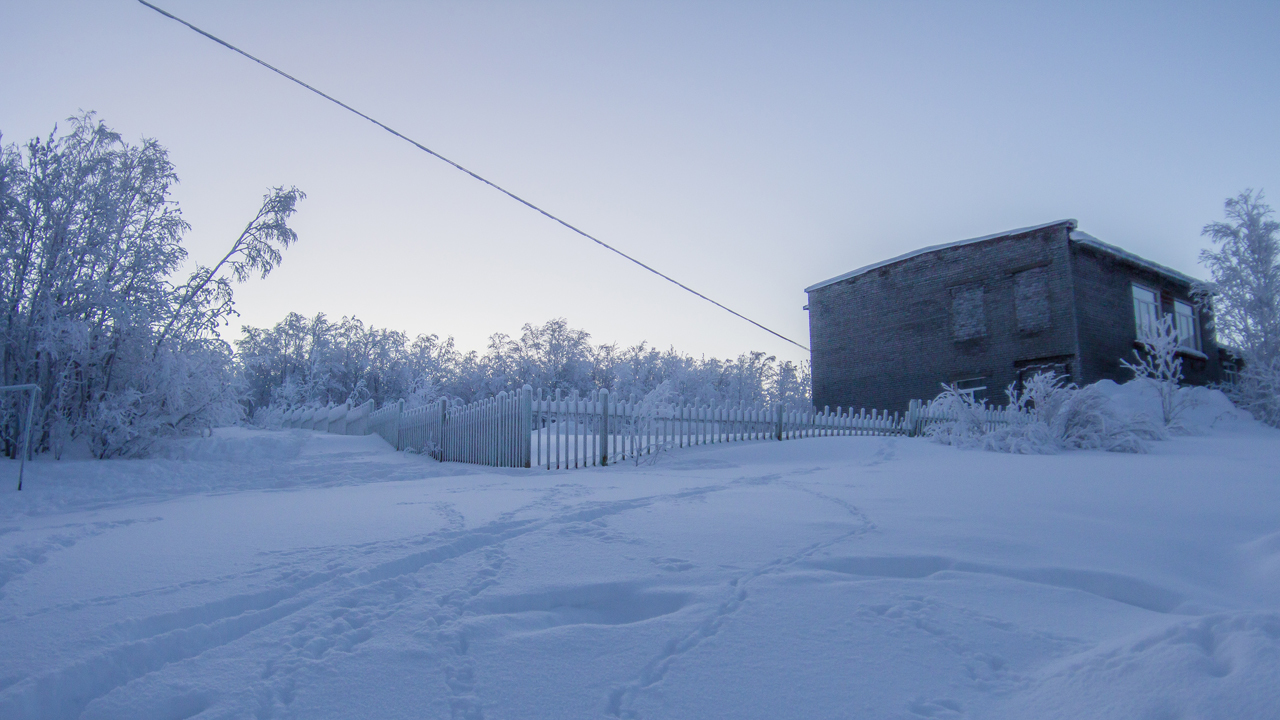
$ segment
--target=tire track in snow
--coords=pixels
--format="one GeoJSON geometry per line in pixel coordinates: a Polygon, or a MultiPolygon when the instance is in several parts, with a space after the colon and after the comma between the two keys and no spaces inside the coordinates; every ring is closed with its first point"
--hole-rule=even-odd
{"type": "Polygon", "coordinates": [[[100,535],[115,529],[141,523],[157,522],[164,518],[152,517],[143,519],[132,519],[84,523],[60,526],[54,529],[64,531],[52,533],[35,542],[19,545],[0,557],[0,598],[4,596],[3,589],[6,584],[40,564],[46,562],[50,554],[72,547],[82,540],[100,535]]]}
{"type": "Polygon", "coordinates": [[[254,594],[235,596],[199,606],[123,623],[125,632],[138,639],[116,645],[61,669],[19,682],[0,695],[0,717],[77,718],[91,701],[169,664],[195,657],[288,617],[341,589],[369,585],[451,559],[533,530],[535,523],[519,521],[495,524],[469,532],[448,533],[458,537],[439,546],[364,568],[311,573],[291,583],[254,594]]]}

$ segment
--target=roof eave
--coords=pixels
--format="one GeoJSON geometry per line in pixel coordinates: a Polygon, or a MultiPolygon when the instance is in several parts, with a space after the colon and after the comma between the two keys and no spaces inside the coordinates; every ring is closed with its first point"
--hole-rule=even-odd
{"type": "Polygon", "coordinates": [[[1115,246],[1104,242],[1083,231],[1073,230],[1070,235],[1070,240],[1075,243],[1087,246],[1101,251],[1131,265],[1177,280],[1191,286],[1199,285],[1202,281],[1173,269],[1146,259],[1115,246]]]}
{"type": "Polygon", "coordinates": [[[805,288],[806,293],[865,274],[872,271],[930,253],[954,247],[999,239],[1041,230],[1060,225],[1067,225],[1072,232],[1079,225],[1075,219],[1064,219],[1052,222],[949,243],[930,246],[856,269],[805,288]]]}

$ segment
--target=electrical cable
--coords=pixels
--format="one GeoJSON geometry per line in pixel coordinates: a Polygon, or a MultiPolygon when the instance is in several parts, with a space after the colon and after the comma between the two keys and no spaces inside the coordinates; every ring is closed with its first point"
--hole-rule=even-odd
{"type": "Polygon", "coordinates": [[[811,349],[714,300],[597,238],[542,208],[414,140],[381,122],[243,50],[145,0],[137,0],[143,5],[166,17],[270,70],[333,103],[370,122],[382,129],[533,210],[692,294],[773,335],[806,351],[811,349]]]}

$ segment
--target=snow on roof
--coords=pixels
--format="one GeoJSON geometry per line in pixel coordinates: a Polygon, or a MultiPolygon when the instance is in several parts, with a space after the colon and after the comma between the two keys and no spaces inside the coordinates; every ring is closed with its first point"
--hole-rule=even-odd
{"type": "Polygon", "coordinates": [[[1073,231],[1077,226],[1077,221],[1073,219],[1065,219],[1039,225],[1011,230],[984,236],[948,243],[925,247],[902,255],[862,267],[808,287],[804,289],[806,293],[849,279],[886,266],[940,250],[970,244],[1031,232],[1058,225],[1067,224],[1073,231]]]}
{"type": "Polygon", "coordinates": [[[1180,272],[1133,254],[1120,248],[1101,241],[1095,237],[1083,231],[1073,230],[1070,234],[1071,241],[1095,248],[1136,266],[1192,284],[1197,284],[1198,280],[1180,272]]]}

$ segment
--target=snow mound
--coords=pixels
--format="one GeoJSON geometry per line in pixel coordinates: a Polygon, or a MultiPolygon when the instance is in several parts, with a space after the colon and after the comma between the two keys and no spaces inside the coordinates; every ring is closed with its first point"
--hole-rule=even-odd
{"type": "Polygon", "coordinates": [[[1274,532],[1243,544],[1240,548],[1246,563],[1263,582],[1271,584],[1276,591],[1280,591],[1280,532],[1274,532]]]}
{"type": "MultiPolygon", "coordinates": [[[[1220,390],[1189,386],[1178,389],[1179,396],[1187,398],[1188,404],[1175,420],[1171,430],[1192,434],[1206,434],[1213,430],[1228,429],[1254,423],[1251,414],[1237,408],[1220,390]]],[[[1109,399],[1122,415],[1132,418],[1144,417],[1158,423],[1162,416],[1161,403],[1158,391],[1152,384],[1136,381],[1118,384],[1110,380],[1101,380],[1091,386],[1109,399]]]]}
{"type": "Polygon", "coordinates": [[[1018,705],[1026,712],[1021,717],[1058,718],[1271,718],[1276,706],[1259,688],[1280,686],[1277,658],[1280,636],[1280,614],[1268,612],[1241,612],[1214,615],[1174,624],[1113,647],[1093,650],[1065,662],[1014,703],[1010,717],[1019,716],[1018,705]]]}

